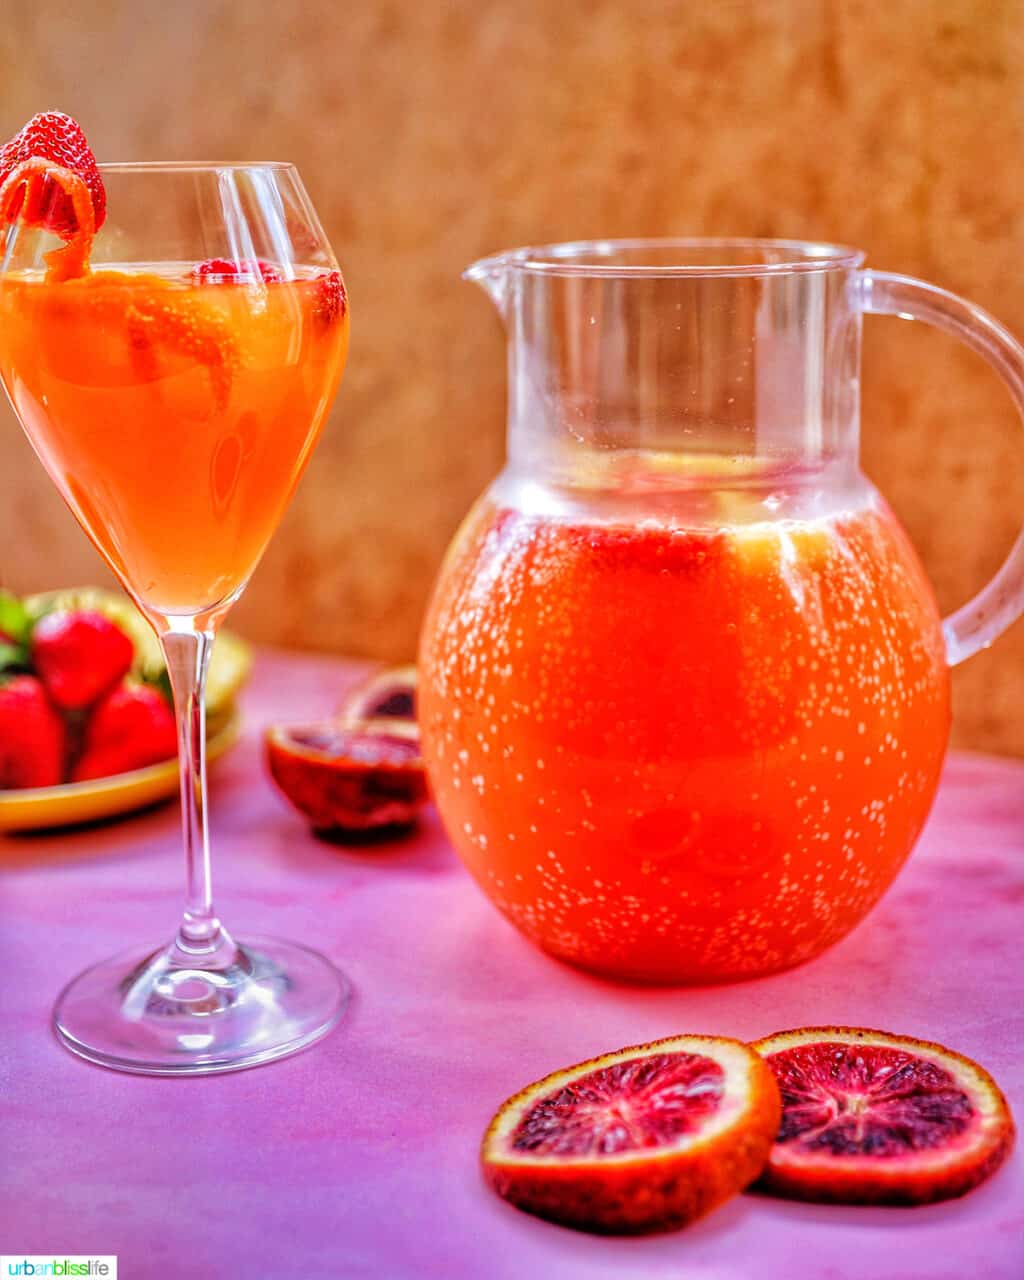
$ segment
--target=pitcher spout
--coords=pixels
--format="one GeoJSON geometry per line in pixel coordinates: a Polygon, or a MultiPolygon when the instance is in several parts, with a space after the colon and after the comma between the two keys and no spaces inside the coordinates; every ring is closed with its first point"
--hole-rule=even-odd
{"type": "Polygon", "coordinates": [[[478,285],[488,294],[504,321],[506,317],[506,305],[508,293],[509,269],[509,254],[501,254],[478,260],[463,271],[462,278],[478,285]]]}

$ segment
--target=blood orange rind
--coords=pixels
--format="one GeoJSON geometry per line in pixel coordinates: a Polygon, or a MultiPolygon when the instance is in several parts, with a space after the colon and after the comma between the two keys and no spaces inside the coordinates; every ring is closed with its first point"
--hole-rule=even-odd
{"type": "Polygon", "coordinates": [[[416,699],[418,682],[416,665],[406,665],[375,672],[353,690],[342,703],[337,714],[349,723],[365,719],[383,718],[409,721],[415,723],[417,711],[416,699]]]}
{"type": "Polygon", "coordinates": [[[698,1218],[749,1185],[761,1172],[778,1128],[781,1106],[775,1079],[757,1054],[737,1040],[697,1035],[682,1035],[619,1050],[552,1073],[510,1097],[498,1110],[484,1136],[480,1154],[484,1179],[496,1193],[522,1210],[566,1226],[604,1234],[636,1234],[678,1228],[698,1218]]]}
{"type": "Polygon", "coordinates": [[[963,1195],[990,1176],[1006,1158],[1016,1133],[1007,1102],[993,1078],[977,1062],[936,1043],[865,1028],[814,1027],[776,1033],[753,1043],[779,1081],[783,1103],[782,1125],[757,1189],[809,1201],[856,1204],[921,1205],[963,1195]]]}

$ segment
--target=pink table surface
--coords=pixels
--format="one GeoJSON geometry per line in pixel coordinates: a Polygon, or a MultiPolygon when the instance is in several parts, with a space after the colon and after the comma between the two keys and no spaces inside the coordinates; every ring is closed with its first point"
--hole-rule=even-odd
{"type": "Polygon", "coordinates": [[[322,715],[360,668],[315,658],[263,653],[245,701],[245,741],[213,771],[214,868],[221,912],[237,934],[264,929],[319,945],[352,977],[358,994],[346,1020],[325,1042],[289,1060],[255,1070],[192,1081],[126,1077],[76,1061],[53,1041],[47,1021],[56,991],[76,971],[124,944],[163,940],[175,923],[180,872],[176,815],[172,806],[93,830],[0,842],[0,1252],[118,1254],[124,1280],[384,1277],[727,1280],[1017,1280],[1024,1275],[1024,1156],[1019,1150],[996,1177],[964,1200],[914,1211],[820,1207],[743,1195],[683,1233],[633,1240],[590,1238],[521,1215],[486,1192],[477,1175],[476,1146],[494,1107],[511,1091],[550,1070],[608,1049],[686,1030],[753,1038],[784,1027],[825,1022],[878,1026],[943,1041],[989,1066],[1024,1120],[1024,765],[976,757],[952,757],[932,820],[907,870],[881,906],[850,938],[799,971],[723,989],[643,991],[584,977],[538,953],[501,920],[461,870],[432,814],[416,839],[368,853],[317,842],[264,781],[257,730],[268,720],[322,715]]]}

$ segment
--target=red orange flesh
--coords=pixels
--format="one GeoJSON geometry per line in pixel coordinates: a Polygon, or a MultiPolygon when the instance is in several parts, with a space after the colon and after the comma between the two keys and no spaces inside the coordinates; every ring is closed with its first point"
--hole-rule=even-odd
{"type": "Polygon", "coordinates": [[[566,1226],[601,1233],[634,1234],[678,1228],[707,1212],[747,1186],[762,1169],[779,1122],[780,1102],[774,1079],[758,1056],[740,1042],[724,1038],[685,1035],[623,1049],[548,1075],[507,1100],[495,1115],[483,1139],[481,1159],[484,1178],[494,1191],[520,1209],[566,1226]]]}
{"type": "Polygon", "coordinates": [[[805,1200],[866,1204],[917,1205],[963,1195],[989,1176],[1003,1162],[1014,1141],[1014,1125],[1006,1101],[992,1077],[975,1062],[938,1044],[867,1029],[824,1027],[781,1032],[754,1043],[780,1085],[783,1109],[780,1130],[759,1186],[777,1194],[805,1200]]]}
{"type": "Polygon", "coordinates": [[[318,831],[356,833],[410,825],[429,796],[415,726],[386,719],[363,721],[356,724],[327,721],[295,726],[274,726],[266,732],[266,755],[269,771],[282,792],[318,831]]]}

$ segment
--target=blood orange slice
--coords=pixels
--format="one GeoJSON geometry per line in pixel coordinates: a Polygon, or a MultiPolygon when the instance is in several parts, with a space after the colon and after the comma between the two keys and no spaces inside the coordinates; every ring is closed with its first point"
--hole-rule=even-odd
{"type": "Polygon", "coordinates": [[[938,1044],[866,1029],[823,1027],[781,1032],[754,1043],[779,1082],[783,1104],[782,1125],[759,1185],[766,1190],[804,1200],[865,1204],[921,1205],[962,1195],[989,1176],[1002,1162],[1013,1144],[1014,1126],[1006,1101],[992,1077],[976,1063],[938,1044]]]}
{"type": "Polygon", "coordinates": [[[485,1179],[496,1192],[522,1210],[574,1228],[602,1233],[640,1233],[680,1227],[747,1187],[763,1167],[780,1119],[780,1098],[773,1077],[757,1054],[736,1040],[695,1035],[683,1035],[609,1053],[547,1076],[504,1102],[484,1136],[481,1158],[485,1179]]]}
{"type": "Polygon", "coordinates": [[[270,728],[265,736],[268,768],[277,785],[297,809],[308,817],[316,831],[355,834],[409,827],[429,797],[416,726],[393,720],[367,720],[351,725],[329,720],[305,725],[281,725],[270,728]]]}

